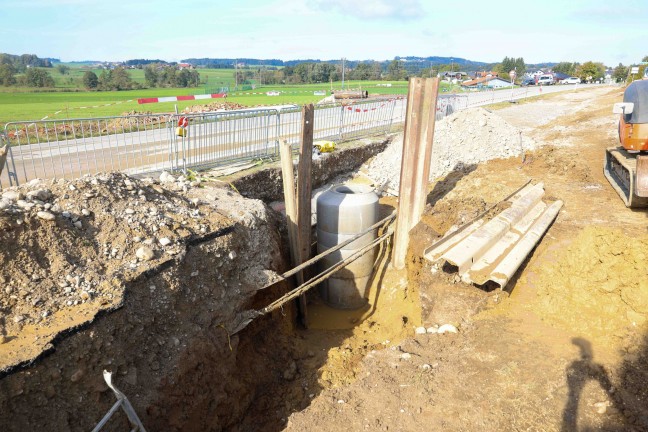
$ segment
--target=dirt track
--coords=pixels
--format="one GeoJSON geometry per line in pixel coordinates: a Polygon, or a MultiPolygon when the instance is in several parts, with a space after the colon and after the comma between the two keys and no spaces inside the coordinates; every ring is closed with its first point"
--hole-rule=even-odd
{"type": "Polygon", "coordinates": [[[408,292],[420,292],[423,326],[448,323],[459,326],[459,334],[413,336],[383,351],[372,351],[363,359],[352,384],[327,389],[307,409],[291,416],[286,430],[458,430],[648,430],[647,380],[648,341],[646,324],[648,295],[645,261],[648,254],[645,211],[628,211],[602,175],[603,149],[616,144],[616,118],[611,113],[612,103],[620,99],[621,91],[608,88],[553,96],[496,111],[505,119],[545,147],[521,158],[491,161],[468,173],[452,173],[439,183],[430,186],[429,206],[412,244],[408,292]],[[511,294],[489,293],[456,282],[446,274],[432,273],[431,266],[420,257],[422,250],[431,244],[430,232],[442,232],[499,200],[531,178],[545,183],[547,195],[564,200],[564,209],[514,281],[511,294]]]}

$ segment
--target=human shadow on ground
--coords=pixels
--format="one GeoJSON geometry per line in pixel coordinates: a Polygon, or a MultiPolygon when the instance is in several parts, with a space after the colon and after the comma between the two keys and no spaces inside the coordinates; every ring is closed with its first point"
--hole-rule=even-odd
{"type": "Polygon", "coordinates": [[[580,350],[580,358],[572,362],[566,369],[566,373],[568,388],[568,399],[563,411],[561,427],[561,432],[571,432],[577,430],[578,412],[581,395],[584,388],[588,381],[597,381],[610,398],[614,401],[613,394],[613,387],[609,375],[603,366],[593,361],[593,354],[591,344],[588,340],[578,337],[572,339],[572,344],[576,345],[580,350]]]}
{"type": "Polygon", "coordinates": [[[568,388],[568,400],[563,411],[561,431],[566,432],[576,431],[587,432],[598,430],[617,432],[626,431],[648,431],[648,407],[645,403],[648,399],[648,334],[644,334],[642,343],[636,349],[630,344],[629,349],[632,354],[626,353],[619,369],[610,374],[603,365],[593,361],[593,355],[590,342],[582,338],[572,338],[572,343],[580,348],[580,359],[573,361],[566,369],[568,388]],[[604,409],[608,412],[602,425],[578,427],[579,412],[579,405],[583,390],[589,381],[596,381],[606,393],[609,401],[604,409]]]}
{"type": "Polygon", "coordinates": [[[615,407],[619,412],[621,420],[615,419],[607,419],[601,430],[620,432],[621,431],[648,431],[648,333],[644,333],[638,343],[627,343],[624,358],[619,368],[614,373],[612,378],[615,385],[615,391],[612,398],[615,407]]]}

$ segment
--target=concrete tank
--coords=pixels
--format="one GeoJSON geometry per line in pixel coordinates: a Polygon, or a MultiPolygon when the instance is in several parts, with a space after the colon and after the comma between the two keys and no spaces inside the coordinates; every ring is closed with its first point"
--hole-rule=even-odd
{"type": "MultiPolygon", "coordinates": [[[[349,239],[378,222],[378,197],[371,186],[364,185],[346,184],[332,187],[317,198],[317,252],[320,253],[349,239]]],[[[325,302],[332,307],[340,309],[357,309],[367,304],[366,293],[373,270],[373,266],[376,256],[376,247],[344,268],[339,270],[320,285],[320,295],[325,302]]],[[[322,259],[319,268],[323,270],[350,256],[357,250],[372,242],[377,237],[377,231],[373,230],[352,243],[322,259]]]]}

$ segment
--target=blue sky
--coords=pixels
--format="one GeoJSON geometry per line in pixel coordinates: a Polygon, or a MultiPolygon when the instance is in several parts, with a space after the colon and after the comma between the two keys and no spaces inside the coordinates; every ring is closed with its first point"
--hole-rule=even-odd
{"type": "Polygon", "coordinates": [[[401,0],[232,0],[228,1],[208,0],[180,1],[152,0],[0,0],[0,51],[15,54],[32,53],[42,57],[55,57],[64,60],[125,60],[135,58],[159,58],[172,61],[190,57],[238,57],[292,59],[317,58],[324,60],[341,58],[386,60],[398,56],[447,56],[487,62],[500,62],[504,56],[524,58],[527,63],[595,60],[610,66],[637,62],[648,53],[648,0],[625,0],[621,2],[592,0],[536,0],[524,2],[401,0]]]}

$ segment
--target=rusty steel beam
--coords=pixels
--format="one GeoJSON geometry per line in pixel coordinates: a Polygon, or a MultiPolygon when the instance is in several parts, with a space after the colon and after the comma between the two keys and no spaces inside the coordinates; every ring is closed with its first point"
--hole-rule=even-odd
{"type": "Polygon", "coordinates": [[[404,268],[406,255],[409,242],[409,232],[419,221],[422,215],[426,200],[434,133],[439,80],[438,78],[411,78],[409,84],[407,109],[404,133],[400,180],[399,200],[392,260],[392,265],[397,269],[404,268]]]}

